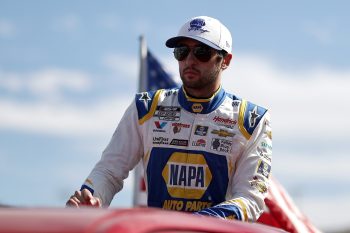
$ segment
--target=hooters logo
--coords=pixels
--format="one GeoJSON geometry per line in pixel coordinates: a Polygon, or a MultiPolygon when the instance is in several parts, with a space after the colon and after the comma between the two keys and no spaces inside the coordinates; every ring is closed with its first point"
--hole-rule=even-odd
{"type": "Polygon", "coordinates": [[[203,155],[201,154],[191,154],[176,152],[172,154],[162,172],[163,178],[167,186],[168,191],[171,197],[175,198],[196,199],[200,199],[203,195],[207,189],[212,179],[212,175],[210,170],[203,155]]]}

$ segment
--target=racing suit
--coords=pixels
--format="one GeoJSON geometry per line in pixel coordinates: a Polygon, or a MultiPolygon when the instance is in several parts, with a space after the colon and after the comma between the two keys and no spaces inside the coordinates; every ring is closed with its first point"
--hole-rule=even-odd
{"type": "Polygon", "coordinates": [[[196,99],[188,96],[182,86],[181,88],[161,90],[136,94],[135,99],[127,109],[102,156],[84,183],[82,188],[88,188],[94,195],[102,200],[103,206],[108,206],[116,193],[122,189],[123,181],[142,158],[143,163],[145,182],[148,195],[147,206],[213,216],[229,219],[238,219],[244,221],[255,221],[264,210],[264,198],[266,194],[271,170],[271,160],[272,152],[271,131],[268,110],[226,92],[221,87],[210,99],[196,99]]]}

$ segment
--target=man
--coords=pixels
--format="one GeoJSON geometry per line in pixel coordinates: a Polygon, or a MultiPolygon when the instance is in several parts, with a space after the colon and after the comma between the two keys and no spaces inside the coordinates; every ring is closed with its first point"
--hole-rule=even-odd
{"type": "Polygon", "coordinates": [[[228,219],[238,219],[244,221],[255,221],[264,210],[264,198],[267,191],[271,165],[271,131],[268,112],[263,108],[226,92],[221,86],[221,74],[229,66],[232,56],[232,38],[227,28],[214,18],[201,16],[193,18],[184,24],[177,35],[166,41],[166,46],[174,49],[174,55],[179,64],[179,71],[183,84],[182,88],[154,91],[137,94],[133,102],[126,111],[102,157],[86,180],[81,189],[68,200],[67,206],[78,207],[82,205],[101,206],[108,206],[114,195],[122,189],[123,181],[142,158],[145,170],[145,178],[148,196],[148,206],[180,211],[193,212],[200,215],[208,215],[228,219]]]}

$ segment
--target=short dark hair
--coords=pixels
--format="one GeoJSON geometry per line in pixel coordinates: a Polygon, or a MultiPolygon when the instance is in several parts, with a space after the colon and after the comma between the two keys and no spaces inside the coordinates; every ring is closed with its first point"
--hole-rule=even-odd
{"type": "Polygon", "coordinates": [[[223,58],[227,56],[226,55],[229,53],[227,51],[223,50],[218,50],[218,54],[222,56],[223,58]]]}

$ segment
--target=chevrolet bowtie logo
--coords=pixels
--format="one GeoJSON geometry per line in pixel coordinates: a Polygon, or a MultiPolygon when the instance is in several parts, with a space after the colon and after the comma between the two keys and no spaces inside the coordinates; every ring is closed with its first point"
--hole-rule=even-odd
{"type": "Polygon", "coordinates": [[[234,133],[231,133],[225,130],[221,129],[219,130],[212,130],[211,132],[212,134],[216,134],[222,137],[233,137],[234,135],[234,133]]]}

